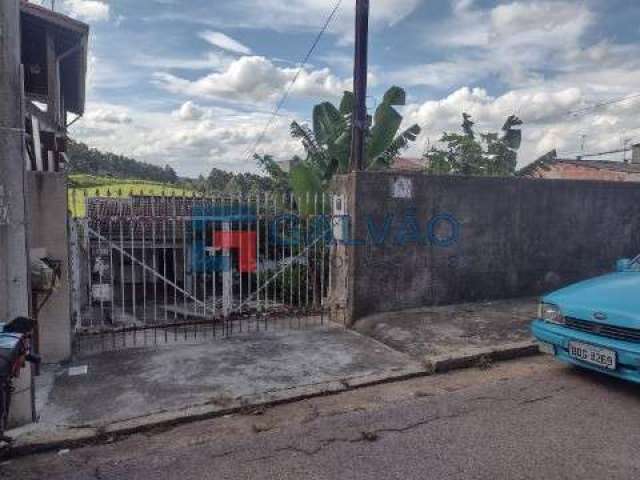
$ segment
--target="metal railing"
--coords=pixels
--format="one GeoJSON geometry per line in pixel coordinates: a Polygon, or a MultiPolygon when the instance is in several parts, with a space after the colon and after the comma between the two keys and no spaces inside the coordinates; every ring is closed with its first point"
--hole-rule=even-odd
{"type": "Polygon", "coordinates": [[[332,244],[331,198],[329,194],[308,195],[300,199],[284,192],[242,196],[238,195],[175,196],[85,197],[84,216],[72,219],[72,276],[74,280],[75,340],[76,350],[83,352],[137,346],[198,341],[204,338],[224,337],[239,332],[258,331],[273,328],[296,328],[324,323],[330,278],[330,251],[332,244]]]}

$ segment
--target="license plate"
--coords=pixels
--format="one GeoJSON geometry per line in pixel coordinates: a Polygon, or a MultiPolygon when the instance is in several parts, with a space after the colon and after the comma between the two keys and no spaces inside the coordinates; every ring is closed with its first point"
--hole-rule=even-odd
{"type": "Polygon", "coordinates": [[[612,370],[616,370],[616,352],[591,345],[577,342],[569,342],[569,355],[574,358],[581,360],[588,363],[612,370]]]}

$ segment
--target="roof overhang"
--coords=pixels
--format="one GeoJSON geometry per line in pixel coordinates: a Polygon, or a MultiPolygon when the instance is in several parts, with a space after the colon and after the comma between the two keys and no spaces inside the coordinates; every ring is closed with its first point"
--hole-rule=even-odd
{"type": "MultiPolygon", "coordinates": [[[[59,62],[60,74],[60,86],[64,101],[65,110],[80,115],[84,113],[86,93],[87,57],[87,50],[89,30],[89,25],[64,15],[23,0],[21,4],[22,50],[23,62],[27,68],[29,64],[42,65],[43,54],[46,62],[46,41],[47,31],[55,39],[55,53],[59,62]]],[[[45,82],[34,81],[32,85],[28,81],[27,95],[35,99],[47,93],[45,82]]]]}

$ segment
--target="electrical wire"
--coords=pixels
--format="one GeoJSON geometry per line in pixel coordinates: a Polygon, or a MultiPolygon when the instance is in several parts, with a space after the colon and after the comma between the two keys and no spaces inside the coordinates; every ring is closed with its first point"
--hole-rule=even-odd
{"type": "Polygon", "coordinates": [[[588,107],[567,112],[567,115],[575,115],[586,112],[602,107],[615,104],[620,103],[627,100],[636,98],[640,97],[640,93],[627,96],[609,100],[604,102],[598,103],[588,107]]]}
{"type": "Polygon", "coordinates": [[[269,129],[290,95],[292,89],[318,45],[321,39],[336,15],[343,1],[344,0],[338,0],[326,20],[321,29],[315,38],[310,48],[304,57],[296,73],[286,89],[282,97],[276,105],[275,108],[266,124],[264,129],[251,149],[248,150],[248,155],[245,161],[249,161],[257,152],[257,150],[264,140],[269,129]]]}

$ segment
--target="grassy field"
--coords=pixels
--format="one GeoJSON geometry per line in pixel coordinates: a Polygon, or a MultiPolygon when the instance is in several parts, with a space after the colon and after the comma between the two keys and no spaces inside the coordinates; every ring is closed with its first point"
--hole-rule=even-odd
{"type": "Polygon", "coordinates": [[[192,190],[186,189],[172,185],[132,179],[121,179],[110,177],[99,177],[88,175],[71,175],[69,178],[69,207],[74,217],[81,217],[85,215],[85,198],[91,196],[107,196],[125,198],[135,195],[142,195],[155,196],[164,195],[173,196],[192,195],[192,190]]]}

